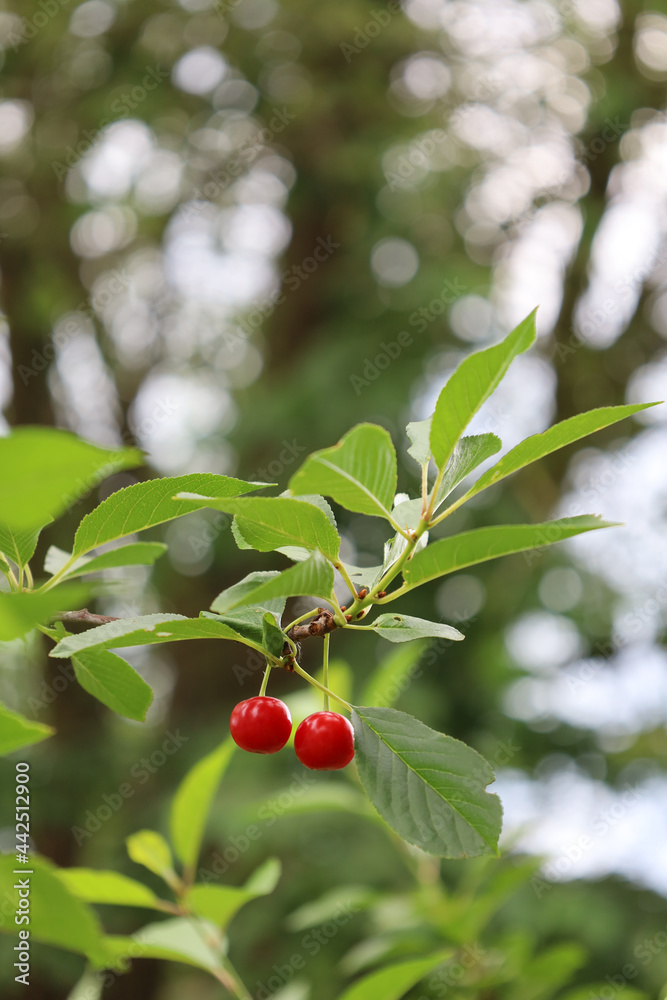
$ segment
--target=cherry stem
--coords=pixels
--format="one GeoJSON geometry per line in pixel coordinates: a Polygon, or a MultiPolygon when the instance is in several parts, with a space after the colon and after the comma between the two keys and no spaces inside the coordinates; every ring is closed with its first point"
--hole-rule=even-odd
{"type": "Polygon", "coordinates": [[[272,666],[270,662],[267,662],[259,694],[260,697],[265,695],[272,666]]]}
{"type": "Polygon", "coordinates": [[[293,670],[309,683],[321,691],[345,706],[348,710],[352,711],[352,706],[340,696],[326,687],[300,667],[298,663],[293,664],[293,670]]]}
{"type": "MultiPolygon", "coordinates": [[[[326,634],[324,637],[323,650],[323,686],[328,689],[329,682],[329,656],[330,634],[326,634]]],[[[324,711],[330,711],[330,698],[329,698],[328,690],[324,694],[324,711]]]]}

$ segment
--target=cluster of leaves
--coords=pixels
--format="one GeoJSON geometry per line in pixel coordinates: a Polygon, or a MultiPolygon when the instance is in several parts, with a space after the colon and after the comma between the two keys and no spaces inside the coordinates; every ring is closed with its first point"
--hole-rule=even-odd
{"type": "MultiPolygon", "coordinates": [[[[471,863],[455,892],[446,890],[439,878],[439,860],[418,855],[390,831],[348,774],[350,781],[329,786],[312,785],[298,799],[281,788],[256,804],[258,816],[277,797],[288,802],[282,817],[329,809],[346,812],[386,833],[399,861],[412,876],[409,887],[398,895],[383,893],[369,885],[343,883],[289,915],[288,929],[300,933],[338,919],[342,906],[375,929],[346,955],[343,972],[353,980],[338,1000],[398,1000],[423,979],[431,995],[438,996],[454,984],[460,997],[477,997],[484,990],[503,1000],[552,1000],[584,1000],[604,985],[596,982],[561,993],[586,960],[585,950],[577,943],[555,944],[537,953],[529,930],[508,929],[489,936],[489,924],[517,892],[546,885],[536,872],[539,861],[506,858],[500,863],[485,857],[471,863]]],[[[155,830],[143,829],[126,838],[129,860],[161,879],[165,889],[159,893],[141,880],[115,871],[57,867],[43,857],[31,856],[31,938],[83,956],[89,966],[67,1000],[99,1000],[105,988],[137,958],[177,962],[205,971],[241,1000],[251,996],[229,958],[229,926],[241,908],[274,890],[282,873],[278,859],[267,858],[240,887],[226,885],[199,860],[209,811],[237,747],[229,738],[193,766],[176,789],[169,816],[169,840],[155,830]],[[104,932],[96,906],[129,908],[161,915],[129,936],[104,932]]],[[[417,643],[398,650],[379,665],[364,694],[387,689],[387,682],[409,673],[424,645],[417,643]]],[[[19,904],[14,857],[0,855],[0,889],[10,911],[19,904]]],[[[0,929],[16,936],[19,927],[5,919],[0,929]]],[[[627,1000],[648,1000],[644,993],[630,988],[627,1000]]],[[[296,995],[304,997],[309,993],[304,983],[295,983],[296,995]]]]}
{"type": "MultiPolygon", "coordinates": [[[[114,871],[83,868],[61,869],[42,857],[31,857],[31,935],[35,939],[84,956],[89,967],[68,1000],[97,1000],[114,977],[125,972],[131,959],[146,958],[183,963],[207,972],[242,1000],[250,996],[228,956],[228,929],[239,909],[274,890],[280,877],[280,861],[268,857],[241,886],[220,885],[220,877],[198,862],[209,810],[236,749],[230,738],[198,762],[184,777],[174,796],[169,817],[170,842],[156,830],[143,829],[126,838],[128,857],[165,883],[160,895],[142,881],[114,871]],[[161,919],[146,924],[130,936],[106,934],[94,907],[100,905],[156,912],[161,919]]],[[[292,913],[288,919],[290,931],[305,931],[338,917],[342,905],[367,916],[376,933],[360,942],[345,958],[345,975],[355,978],[338,1000],[398,1000],[423,979],[435,996],[454,983],[462,996],[476,997],[482,989],[500,997],[549,1000],[558,993],[565,1000],[582,1000],[601,986],[595,983],[560,993],[585,961],[585,950],[576,943],[558,944],[536,954],[530,932],[505,932],[492,943],[483,943],[490,922],[513,895],[529,884],[545,885],[536,873],[537,860],[490,863],[490,859],[478,859],[455,893],[448,893],[437,877],[439,862],[430,858],[431,877],[425,878],[424,862],[398,838],[389,838],[402,863],[412,873],[414,883],[398,897],[380,892],[370,886],[343,884],[292,913]]],[[[347,812],[389,834],[389,830],[353,782],[327,788],[325,797],[317,784],[298,799],[286,793],[284,815],[331,809],[347,812]]],[[[369,696],[410,671],[424,646],[417,643],[392,655],[378,667],[364,694],[369,696]]],[[[14,857],[8,855],[0,857],[0,890],[11,908],[18,905],[14,857]]],[[[257,814],[283,793],[279,789],[265,802],[257,803],[257,814]]],[[[647,1000],[644,994],[631,989],[628,1000],[647,1000]]],[[[0,929],[17,934],[14,922],[5,921],[0,929]]]]}
{"type": "MultiPolygon", "coordinates": [[[[389,434],[379,426],[364,423],[353,428],[337,445],[311,454],[291,479],[287,493],[277,497],[246,496],[269,485],[202,473],[139,483],[112,494],[80,522],[70,554],[51,547],[44,562],[49,579],[35,589],[29,565],[40,529],[69,505],[74,487],[141,460],[136,451],[107,452],[55,431],[22,430],[0,442],[5,479],[0,497],[0,541],[11,592],[0,595],[0,639],[13,639],[36,624],[58,641],[51,656],[71,659],[81,685],[113,709],[137,720],[144,717],[151,691],[128,663],[110,651],[116,648],[200,638],[234,640],[263,653],[269,668],[290,666],[311,683],[321,686],[300,667],[289,631],[296,623],[281,623],[287,598],[308,595],[331,605],[337,628],[376,633],[394,643],[427,637],[464,638],[454,627],[397,613],[382,613],[369,624],[358,624],[377,605],[384,605],[433,580],[486,560],[547,545],[608,524],[589,514],[539,524],[486,527],[428,542],[429,532],[469,499],[537,459],[644,408],[640,405],[601,408],[569,419],[516,445],[440,513],[447,498],[479,465],[502,448],[494,434],[463,436],[468,423],[501,381],[513,359],[535,341],[535,326],[533,313],[502,342],[468,357],[449,378],[429,419],[408,425],[409,453],[422,467],[422,496],[397,495],[397,456],[389,434]],[[234,534],[240,547],[284,553],[294,564],[284,571],[252,573],[220,594],[198,619],[164,613],[116,620],[79,634],[68,634],[62,622],[51,628],[43,624],[46,617],[75,603],[83,591],[71,580],[117,566],[153,562],[165,548],[159,543],[132,542],[98,553],[99,548],[205,506],[234,516],[234,534]],[[386,542],[383,562],[366,569],[342,562],[335,518],[325,496],[348,510],[386,520],[395,534],[386,542]],[[343,610],[333,590],[337,571],[349,585],[352,602],[343,610]]],[[[355,728],[358,771],[375,808],[401,837],[423,850],[444,857],[465,857],[496,850],[501,822],[500,802],[484,790],[493,779],[492,769],[474,750],[394,709],[348,705],[355,728]]],[[[0,739],[6,751],[47,733],[45,729],[4,710],[0,739]]],[[[316,608],[297,622],[318,614],[316,608]]]]}
{"type": "MultiPolygon", "coordinates": [[[[35,939],[85,956],[94,970],[111,969],[122,973],[131,957],[154,958],[182,962],[206,970],[238,996],[237,978],[227,959],[226,928],[239,909],[252,900],[273,891],[280,875],[280,863],[269,858],[241,888],[211,884],[214,876],[205,883],[195,884],[194,877],[207,817],[214,796],[235,748],[230,738],[191,768],[181,783],[173,800],[170,818],[171,845],[158,831],[144,829],[126,838],[129,858],[163,880],[168,898],[162,898],[144,883],[117,872],[82,868],[58,869],[43,857],[31,856],[31,893],[30,934],[35,939]],[[131,937],[105,934],[91,904],[133,907],[168,914],[170,918],[146,925],[131,937]],[[174,853],[182,865],[182,874],[177,874],[174,853]]],[[[5,899],[18,905],[14,856],[4,855],[0,857],[0,883],[5,899]]],[[[100,995],[105,981],[96,976],[88,996],[100,995]]],[[[1,929],[17,935],[19,927],[5,920],[1,929]]]]}
{"type": "MultiPolygon", "coordinates": [[[[113,649],[199,638],[219,638],[246,644],[266,657],[267,671],[288,666],[353,716],[358,776],[377,813],[404,841],[438,857],[461,858],[496,852],[501,823],[500,800],[485,790],[494,777],[491,767],[475,750],[391,707],[350,703],[302,668],[290,632],[295,625],[319,614],[318,607],[287,625],[282,621],[287,598],[307,595],[330,605],[336,629],[374,633],[394,643],[436,637],[459,641],[463,636],[449,624],[384,612],[369,623],[359,624],[377,604],[383,606],[432,580],[499,556],[538,548],[609,524],[590,514],[537,524],[485,527],[429,542],[429,533],[467,500],[534,461],[642,409],[642,405],[606,407],[570,418],[514,447],[441,511],[453,491],[502,446],[495,434],[463,436],[469,422],[502,379],[513,359],[532,345],[536,330],[532,314],[500,344],[468,357],[446,382],[430,419],[408,425],[409,454],[421,466],[421,496],[397,493],[397,456],[389,434],[378,425],[358,424],[335,446],[311,454],[292,478],[287,492],[277,497],[247,496],[270,485],[205,473],[140,482],[112,494],[81,520],[70,553],[50,548],[44,561],[45,580],[36,586],[30,565],[40,531],[67,508],[75,498],[111,473],[142,462],[136,450],[106,451],[55,430],[23,429],[0,441],[0,461],[5,474],[0,490],[0,567],[9,588],[0,594],[0,641],[14,640],[37,626],[57,643],[49,655],[71,659],[80,685],[113,710],[142,721],[152,698],[149,686],[113,649]],[[252,573],[220,594],[198,618],[163,613],[117,620],[71,635],[57,615],[80,604],[101,582],[72,583],[113,567],[153,563],[166,547],[160,543],[131,541],[134,534],[204,507],[230,513],[238,547],[285,554],[293,564],[284,571],[252,573]],[[392,530],[381,563],[364,569],[342,561],[335,515],[324,496],[350,511],[384,519],[392,530]],[[334,590],[337,572],[351,590],[350,604],[341,607],[334,590]]],[[[233,980],[220,931],[243,902],[273,888],[276,866],[266,867],[243,889],[191,885],[206,812],[230,753],[226,745],[200,763],[177,793],[172,816],[172,840],[184,867],[183,878],[175,872],[168,845],[157,834],[144,831],[129,840],[130,856],[164,878],[177,902],[156,899],[146,888],[113,873],[75,870],[59,874],[40,861],[43,884],[53,888],[53,900],[45,899],[42,938],[72,948],[75,937],[62,938],[62,922],[53,920],[63,891],[78,901],[148,906],[175,914],[173,920],[148,926],[137,939],[145,955],[194,961],[225,982],[233,980]]],[[[0,750],[6,753],[49,736],[50,729],[3,707],[0,716],[0,750]]],[[[127,941],[98,937],[85,910],[86,933],[76,930],[79,946],[96,965],[112,964],[129,954],[127,941]]]]}

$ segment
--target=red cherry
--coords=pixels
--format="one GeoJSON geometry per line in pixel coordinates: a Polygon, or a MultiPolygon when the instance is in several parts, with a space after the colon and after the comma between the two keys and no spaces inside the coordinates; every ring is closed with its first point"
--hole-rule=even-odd
{"type": "Polygon", "coordinates": [[[267,696],[257,696],[237,704],[232,713],[230,721],[230,732],[236,744],[243,749],[250,752],[265,754],[275,753],[284,747],[290,736],[292,729],[292,719],[288,708],[281,700],[267,696]]]}
{"type": "Polygon", "coordinates": [[[334,770],[344,768],[354,757],[354,730],[347,718],[335,712],[323,711],[309,716],[298,726],[295,737],[295,749],[298,759],[308,768],[316,770],[334,770]]]}

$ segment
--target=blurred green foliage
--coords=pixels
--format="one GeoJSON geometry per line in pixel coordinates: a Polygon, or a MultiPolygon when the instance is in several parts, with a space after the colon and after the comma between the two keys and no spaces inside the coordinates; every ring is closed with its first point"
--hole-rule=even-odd
{"type": "MultiPolygon", "coordinates": [[[[472,347],[450,307],[463,296],[503,299],[511,250],[552,202],[576,209],[583,228],[572,255],[556,268],[558,293],[538,351],[556,381],[553,419],[625,400],[627,382],[664,347],[645,288],[621,335],[600,352],[576,334],[575,308],[592,272],[592,253],[613,172],[630,155],[620,136],[657,119],[664,104],[664,75],[638,57],[643,18],[665,15],[660,3],[547,3],[449,4],[445,22],[434,5],[412,2],[409,17],[351,0],[323,6],[298,0],[88,0],[4,0],[1,6],[0,298],[6,323],[0,350],[13,364],[2,390],[8,424],[66,425],[101,445],[140,444],[161,474],[213,471],[286,484],[307,451],[332,444],[357,420],[377,421],[399,442],[425,390],[472,347]],[[483,181],[516,150],[525,166],[529,141],[547,129],[579,159],[563,184],[538,162],[508,210],[478,195],[483,181]],[[368,261],[379,240],[402,238],[418,251],[420,270],[405,284],[379,284],[368,261]],[[283,278],[281,301],[267,282],[251,302],[222,258],[240,245],[283,278]],[[275,253],[233,235],[253,222],[231,211],[268,203],[292,228],[288,243],[273,215],[275,253]],[[207,89],[199,80],[217,64],[195,64],[184,90],[174,68],[186,53],[203,48],[224,54],[227,75],[207,89]],[[89,157],[106,119],[139,124],[95,171],[89,157]],[[470,105],[494,111],[461,137],[470,105]],[[182,383],[204,403],[192,413],[175,390],[182,383]],[[203,283],[202,240],[217,263],[203,283]],[[410,63],[417,53],[435,55],[441,68],[410,63]],[[177,243],[188,221],[206,235],[177,243]],[[425,170],[417,141],[436,145],[425,170]],[[531,34],[522,17],[534,17],[543,28],[531,34]]],[[[667,907],[661,895],[613,876],[594,882],[529,881],[520,856],[479,863],[445,862],[439,872],[400,854],[378,827],[357,814],[333,776],[317,783],[286,754],[260,760],[235,756],[215,805],[201,865],[237,887],[270,855],[281,858],[284,874],[274,894],[251,904],[231,924],[231,958],[256,992],[302,944],[307,928],[324,924],[341,893],[359,909],[308,961],[306,978],[320,1000],[338,997],[346,978],[383,953],[404,959],[429,944],[484,948],[507,983],[436,984],[411,996],[545,998],[568,966],[584,993],[561,989],[560,1000],[665,992],[667,907]],[[233,846],[249,823],[261,823],[262,837],[242,852],[233,846]],[[330,808],[299,809],[308,793],[330,808]]],[[[137,877],[123,840],[141,827],[167,831],[170,799],[187,769],[221,742],[233,703],[258,691],[262,663],[208,642],[184,643],[137,661],[158,694],[147,724],[122,721],[67,679],[38,636],[27,646],[5,647],[0,676],[1,698],[58,731],[31,752],[35,847],[59,865],[112,869],[137,877]],[[104,823],[96,815],[123,784],[132,792],[104,823]],[[176,755],[151,759],[172,731],[185,740],[176,755]]],[[[508,684],[524,675],[504,645],[504,628],[521,614],[541,607],[537,588],[547,569],[568,566],[567,554],[553,549],[533,563],[515,555],[474,572],[487,599],[460,623],[466,642],[429,648],[400,691],[399,707],[475,747],[490,760],[542,779],[552,765],[576,762],[581,771],[615,786],[665,763],[665,730],[658,725],[606,751],[591,728],[523,723],[502,710],[508,684]]],[[[249,570],[267,568],[267,558],[238,551],[225,517],[192,514],[186,531],[165,532],[175,553],[99,609],[167,610],[193,616],[249,570]]],[[[450,529],[546,519],[561,492],[570,454],[558,454],[492,492],[493,504],[455,514],[450,529]]],[[[206,1000],[220,995],[220,986],[188,967],[140,960],[103,990],[104,997],[206,1000]]],[[[579,568],[583,595],[568,611],[589,652],[609,640],[613,594],[604,580],[579,568]]],[[[81,959],[47,946],[34,949],[31,995],[40,1000],[65,998],[82,972],[81,959]]],[[[364,557],[382,551],[383,530],[353,516],[343,525],[353,551],[364,557]]],[[[381,656],[380,640],[368,640],[367,661],[352,658],[343,635],[334,649],[363,688],[381,656]]],[[[39,544],[68,546],[76,522],[101,499],[91,494],[39,544]]],[[[440,618],[437,589],[406,597],[405,614],[440,618]]],[[[11,938],[0,937],[3,997],[22,995],[11,974],[11,938]]],[[[103,914],[108,930],[126,935],[140,925],[138,915],[108,909],[103,914]]],[[[0,764],[3,817],[13,809],[13,762],[0,764]]],[[[622,445],[631,431],[603,431],[596,447],[622,445]]],[[[294,677],[276,681],[274,694],[299,697],[294,677]]],[[[105,490],[135,481],[123,472],[105,490]]],[[[412,461],[400,473],[418,486],[412,461]]],[[[495,318],[488,335],[512,323],[495,318]]]]}

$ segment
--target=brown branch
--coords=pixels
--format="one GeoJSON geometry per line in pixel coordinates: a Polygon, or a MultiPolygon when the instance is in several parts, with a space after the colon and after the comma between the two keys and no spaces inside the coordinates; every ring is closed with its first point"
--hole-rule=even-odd
{"type": "MultiPolygon", "coordinates": [[[[337,628],[333,612],[317,608],[318,615],[306,624],[294,626],[287,634],[297,645],[300,653],[300,640],[314,636],[323,637],[337,628]]],[[[106,624],[114,621],[122,620],[117,617],[100,615],[92,613],[87,609],[65,612],[55,615],[52,619],[68,625],[74,624],[93,627],[106,624]]],[[[292,651],[286,643],[282,655],[287,655],[292,651]]]]}
{"type": "Polygon", "coordinates": [[[66,624],[81,623],[92,626],[97,626],[109,623],[120,619],[116,617],[93,614],[86,609],[66,612],[54,616],[54,621],[59,621],[66,624]]]}
{"type": "Polygon", "coordinates": [[[299,641],[312,636],[324,636],[337,628],[334,615],[331,611],[318,608],[318,615],[309,623],[295,626],[286,634],[295,641],[299,641]]]}

